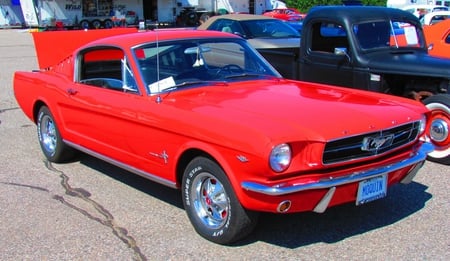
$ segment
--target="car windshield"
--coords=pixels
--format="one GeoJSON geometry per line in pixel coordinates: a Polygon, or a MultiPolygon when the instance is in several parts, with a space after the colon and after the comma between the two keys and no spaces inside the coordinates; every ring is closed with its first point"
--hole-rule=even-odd
{"type": "Polygon", "coordinates": [[[245,20],[241,22],[241,24],[245,31],[246,38],[279,38],[300,38],[299,32],[294,29],[290,26],[284,22],[276,19],[271,19],[269,20],[245,20]]]}
{"type": "Polygon", "coordinates": [[[281,77],[259,54],[242,39],[222,39],[208,39],[194,40],[192,39],[180,41],[154,43],[138,47],[134,49],[135,56],[138,62],[139,70],[148,92],[151,93],[156,93],[184,88],[190,88],[208,85],[227,84],[228,82],[252,80],[270,77],[281,77]]]}
{"type": "Polygon", "coordinates": [[[383,21],[370,22],[357,24],[353,26],[353,30],[361,48],[367,50],[377,48],[393,48],[397,49],[407,47],[421,47],[424,45],[419,34],[419,30],[411,23],[400,21],[385,20],[383,21]]]}

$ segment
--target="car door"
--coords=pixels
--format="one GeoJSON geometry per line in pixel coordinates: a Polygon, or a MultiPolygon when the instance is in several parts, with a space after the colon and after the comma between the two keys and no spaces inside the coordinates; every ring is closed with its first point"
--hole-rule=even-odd
{"type": "Polygon", "coordinates": [[[347,35],[342,26],[334,23],[321,21],[313,24],[309,35],[309,42],[305,45],[308,50],[302,50],[303,55],[300,59],[300,80],[350,87],[354,85],[353,66],[352,67],[351,57],[347,35]]]}
{"type": "Polygon", "coordinates": [[[127,143],[124,137],[131,121],[136,121],[137,115],[134,106],[145,101],[146,97],[141,94],[133,77],[124,77],[124,66],[129,67],[123,51],[118,48],[109,47],[105,48],[97,47],[80,53],[77,59],[75,71],[75,82],[67,91],[70,98],[67,104],[61,104],[62,115],[64,115],[64,122],[70,142],[99,154],[118,159],[128,156],[126,151],[127,143]]]}
{"type": "MultiPolygon", "coordinates": [[[[148,96],[146,89],[137,87],[140,75],[132,69],[131,63],[122,50],[113,48],[99,49],[98,47],[80,54],[78,58],[78,76],[70,94],[70,102],[63,106],[66,127],[71,137],[70,142],[80,149],[118,164],[130,170],[154,179],[170,186],[174,186],[174,161],[168,161],[168,157],[178,150],[176,132],[166,131],[178,123],[165,119],[165,115],[177,115],[178,111],[170,106],[157,103],[154,96],[148,96]]],[[[161,56],[161,64],[166,60],[161,56]]],[[[175,57],[171,63],[175,64],[175,57]]]]}

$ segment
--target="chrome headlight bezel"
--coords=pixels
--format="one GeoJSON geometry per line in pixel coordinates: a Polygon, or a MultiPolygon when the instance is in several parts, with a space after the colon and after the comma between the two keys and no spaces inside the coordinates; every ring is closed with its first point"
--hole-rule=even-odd
{"type": "Polygon", "coordinates": [[[419,122],[419,131],[418,136],[420,136],[426,131],[427,123],[427,119],[425,115],[422,115],[422,116],[419,122]]]}
{"type": "Polygon", "coordinates": [[[269,156],[269,164],[271,169],[275,172],[279,173],[284,171],[288,168],[291,163],[292,157],[292,152],[291,148],[288,144],[284,143],[273,147],[269,156]]]}

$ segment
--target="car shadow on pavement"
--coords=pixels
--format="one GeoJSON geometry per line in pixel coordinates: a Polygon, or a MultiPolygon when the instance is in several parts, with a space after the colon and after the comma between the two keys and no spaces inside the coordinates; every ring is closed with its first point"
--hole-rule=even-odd
{"type": "MultiPolygon", "coordinates": [[[[290,214],[282,214],[262,213],[255,231],[243,240],[231,246],[244,246],[260,241],[279,246],[292,249],[317,243],[335,243],[350,237],[364,233],[393,224],[421,210],[427,201],[431,199],[432,195],[426,191],[428,187],[419,183],[413,182],[407,185],[397,184],[388,189],[387,197],[358,207],[353,203],[330,208],[321,214],[309,212],[290,214]]],[[[184,210],[180,191],[159,184],[100,160],[84,154],[78,157],[80,163],[144,193],[184,210]]]]}
{"type": "Polygon", "coordinates": [[[122,169],[106,162],[90,156],[81,153],[78,157],[79,162],[84,165],[110,177],[127,185],[142,192],[160,200],[170,204],[181,209],[184,209],[182,200],[181,199],[181,192],[175,189],[170,188],[142,177],[138,175],[122,169]]]}
{"type": "Polygon", "coordinates": [[[283,215],[279,214],[265,214],[261,215],[258,225],[254,232],[242,244],[250,244],[257,241],[262,241],[271,244],[292,249],[318,243],[335,243],[350,237],[361,234],[396,223],[419,211],[424,207],[426,202],[432,198],[432,195],[426,191],[428,187],[419,183],[413,182],[407,185],[401,184],[397,184],[389,189],[387,197],[361,206],[357,206],[353,203],[330,208],[321,214],[310,212],[283,215]]]}

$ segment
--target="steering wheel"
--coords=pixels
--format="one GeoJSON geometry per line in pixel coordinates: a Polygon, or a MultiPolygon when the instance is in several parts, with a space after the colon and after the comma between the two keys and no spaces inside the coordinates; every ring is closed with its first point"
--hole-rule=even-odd
{"type": "Polygon", "coordinates": [[[228,74],[235,73],[241,73],[245,71],[238,65],[234,64],[228,64],[220,68],[217,72],[217,74],[220,74],[222,72],[227,72],[228,74]]]}

